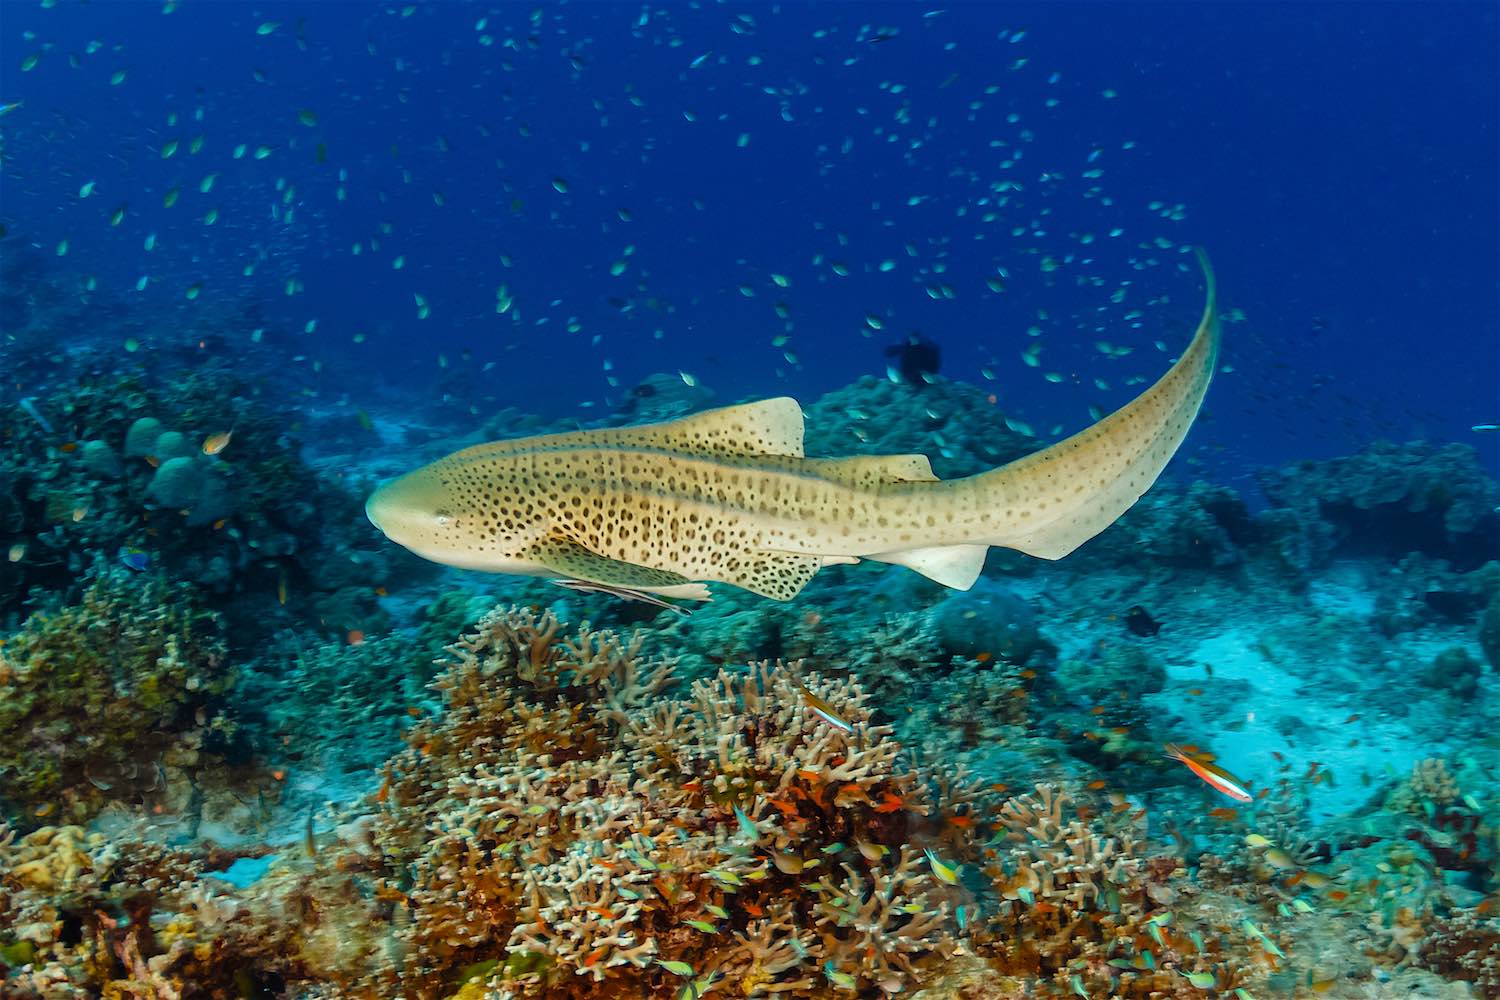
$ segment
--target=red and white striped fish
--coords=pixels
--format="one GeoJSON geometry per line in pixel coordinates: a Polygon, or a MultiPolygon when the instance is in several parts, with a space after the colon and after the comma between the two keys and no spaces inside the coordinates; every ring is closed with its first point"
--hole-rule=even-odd
{"type": "Polygon", "coordinates": [[[1245,783],[1227,771],[1208,761],[1190,755],[1178,745],[1169,743],[1164,746],[1166,757],[1180,762],[1186,766],[1198,777],[1216,790],[1238,801],[1245,802],[1252,802],[1252,796],[1245,783]]]}

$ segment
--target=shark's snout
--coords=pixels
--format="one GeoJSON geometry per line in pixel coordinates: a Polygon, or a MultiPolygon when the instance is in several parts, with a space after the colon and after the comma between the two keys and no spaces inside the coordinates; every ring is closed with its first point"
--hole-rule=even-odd
{"type": "Polygon", "coordinates": [[[429,532],[440,520],[419,483],[414,482],[412,473],[382,485],[372,493],[365,506],[366,516],[374,526],[393,541],[409,547],[425,532],[429,532]]]}
{"type": "Polygon", "coordinates": [[[378,529],[383,531],[378,515],[378,508],[379,492],[378,490],[367,499],[365,507],[365,513],[370,523],[378,529]]]}

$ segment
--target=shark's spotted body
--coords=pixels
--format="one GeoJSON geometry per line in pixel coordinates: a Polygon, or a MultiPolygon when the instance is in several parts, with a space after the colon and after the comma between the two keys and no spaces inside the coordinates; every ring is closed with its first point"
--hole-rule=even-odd
{"type": "Polygon", "coordinates": [[[792,599],[823,565],[868,559],[905,565],[950,587],[967,590],[979,575],[988,546],[1003,546],[1047,559],[1059,559],[1108,526],[1149,488],[1180,445],[1200,406],[1216,364],[1218,336],[1213,278],[1204,259],[1208,301],[1193,342],[1165,375],[1131,403],[1071,438],[995,470],[952,481],[937,481],[924,455],[811,459],[803,457],[803,417],[797,401],[785,397],[704,412],[661,424],[556,434],[486,444],[459,451],[380,487],[367,503],[368,517],[386,535],[424,558],[463,568],[582,581],[602,589],[706,600],[705,581],[726,583],[778,600],[792,599]]]}

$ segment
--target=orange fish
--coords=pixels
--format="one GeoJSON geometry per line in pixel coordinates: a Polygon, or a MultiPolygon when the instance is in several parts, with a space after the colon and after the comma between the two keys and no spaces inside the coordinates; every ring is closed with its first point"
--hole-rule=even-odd
{"type": "Polygon", "coordinates": [[[1243,782],[1225,770],[1210,762],[1191,756],[1180,746],[1170,743],[1165,745],[1165,756],[1180,762],[1186,766],[1197,776],[1216,790],[1237,801],[1248,802],[1252,801],[1252,796],[1243,782]]]}
{"type": "Polygon", "coordinates": [[[789,817],[797,815],[798,811],[798,807],[796,803],[790,800],[771,797],[767,797],[766,801],[785,816],[789,817]]]}
{"type": "Polygon", "coordinates": [[[890,792],[885,792],[880,803],[873,808],[876,813],[888,813],[896,811],[900,809],[904,806],[904,801],[901,797],[890,792]]]}

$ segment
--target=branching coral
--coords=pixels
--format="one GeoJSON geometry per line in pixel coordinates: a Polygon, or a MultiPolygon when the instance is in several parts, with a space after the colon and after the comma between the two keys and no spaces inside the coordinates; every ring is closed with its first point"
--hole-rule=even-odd
{"type": "Polygon", "coordinates": [[[1225,934],[1244,914],[1232,900],[1208,893],[1190,877],[1185,865],[1173,855],[1146,855],[1132,819],[1094,817],[1087,807],[1076,810],[1068,792],[1046,784],[1009,800],[1000,808],[996,850],[987,872],[1001,901],[976,935],[976,950],[1007,974],[1051,979],[1061,989],[1081,994],[1123,997],[1201,996],[1204,989],[1229,990],[1262,981],[1273,965],[1274,940],[1244,932],[1225,934]]]}
{"type": "MultiPolygon", "coordinates": [[[[962,978],[969,996],[1010,996],[1038,986],[1052,995],[1197,998],[1328,981],[1296,947],[1293,912],[1312,913],[1313,872],[1278,873],[1275,885],[1256,885],[1264,845],[1188,861],[1147,847],[1145,813],[1119,795],[1092,797],[1047,783],[990,807],[1000,788],[973,785],[959,766],[920,771],[874,714],[861,685],[770,661],[700,679],[673,698],[673,660],[650,656],[645,638],[564,626],[553,615],[513,609],[493,613],[453,646],[433,686],[445,707],[413,725],[370,799],[289,847],[249,887],[237,888],[215,875],[239,855],[205,846],[186,852],[60,826],[23,835],[0,827],[0,926],[6,989],[19,995],[142,998],[205,995],[405,996],[417,1000],[697,997],[877,997],[962,978]],[[977,832],[993,816],[992,840],[977,832]]],[[[1348,898],[1315,916],[1347,927],[1375,920],[1363,939],[1392,962],[1487,984],[1491,917],[1435,899],[1433,883],[1411,889],[1418,906],[1377,914],[1348,898]]],[[[1384,851],[1385,866],[1408,880],[1422,875],[1418,844],[1403,858],[1384,851]]]]}
{"type": "Polygon", "coordinates": [[[698,680],[685,700],[661,699],[674,665],[642,656],[642,642],[584,628],[568,637],[552,615],[513,611],[488,616],[476,633],[452,647],[453,662],[437,683],[449,703],[445,717],[412,730],[410,749],[393,761],[378,836],[390,870],[380,889],[411,913],[404,935],[416,960],[381,974],[414,995],[429,995],[458,970],[479,965],[494,986],[530,996],[638,996],[672,993],[681,975],[703,985],[729,980],[750,996],[805,991],[826,979],[895,991],[914,980],[924,961],[950,952],[954,942],[947,891],[908,844],[910,818],[931,808],[920,780],[897,764],[899,748],[886,727],[871,725],[863,693],[853,681],[828,682],[779,662],[698,680]]]}

